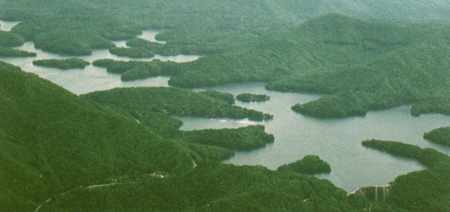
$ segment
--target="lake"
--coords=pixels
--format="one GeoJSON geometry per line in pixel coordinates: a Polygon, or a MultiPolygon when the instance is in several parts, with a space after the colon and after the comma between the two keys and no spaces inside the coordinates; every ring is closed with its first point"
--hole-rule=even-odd
{"type": "MultiPolygon", "coordinates": [[[[274,170],[281,165],[298,160],[309,154],[316,154],[331,164],[332,174],[317,176],[331,181],[349,192],[361,186],[380,185],[388,184],[398,176],[409,172],[424,169],[421,165],[414,161],[398,158],[362,147],[361,141],[374,138],[399,141],[424,147],[431,147],[450,155],[450,148],[433,144],[423,140],[422,134],[436,128],[450,125],[450,117],[441,115],[425,115],[418,117],[411,116],[407,106],[381,111],[371,112],[365,117],[361,117],[331,120],[321,120],[304,116],[293,112],[290,108],[297,103],[303,103],[317,99],[320,96],[312,95],[274,92],[266,90],[263,83],[247,83],[210,88],[215,90],[237,94],[250,92],[269,95],[272,100],[262,103],[237,103],[237,105],[269,113],[274,115],[274,120],[260,123],[244,120],[211,119],[191,118],[180,118],[183,122],[182,130],[187,130],[213,128],[234,128],[257,124],[262,124],[266,126],[266,131],[274,135],[276,139],[275,143],[259,150],[248,152],[240,152],[226,162],[239,165],[262,165],[274,170]]],[[[65,71],[34,66],[31,62],[38,59],[63,59],[67,57],[49,53],[36,49],[33,43],[29,42],[16,49],[24,50],[37,53],[37,57],[27,58],[0,58],[0,60],[17,65],[26,71],[34,73],[59,85],[76,94],[81,94],[120,87],[167,87],[169,77],[158,77],[129,82],[122,82],[119,75],[110,74],[104,69],[90,65],[84,69],[65,71]]],[[[90,56],[78,57],[90,62],[100,59],[111,59],[127,61],[132,59],[113,55],[107,50],[96,50],[90,56]]],[[[157,56],[140,60],[147,61],[158,59],[164,61],[172,61],[180,63],[196,61],[200,55],[157,56]]],[[[156,41],[156,31],[145,31],[138,37],[165,45],[165,41],[156,41]]],[[[5,30],[9,30],[18,22],[0,22],[0,26],[5,30]]],[[[126,47],[126,41],[115,41],[116,46],[126,47]]]]}
{"type": "MultiPolygon", "coordinates": [[[[83,94],[95,91],[106,90],[119,87],[168,87],[169,77],[158,77],[142,80],[127,82],[122,82],[119,75],[109,73],[103,68],[96,67],[91,64],[84,69],[77,69],[66,71],[57,70],[57,69],[41,67],[33,65],[33,60],[48,59],[59,59],[74,58],[50,53],[37,49],[33,42],[28,42],[16,49],[37,53],[37,57],[19,58],[0,58],[0,60],[13,64],[20,67],[25,71],[36,74],[57,84],[76,94],[83,94]]],[[[155,60],[168,61],[179,63],[185,63],[195,61],[201,57],[197,55],[181,55],[167,56],[155,55],[154,57],[141,59],[135,59],[117,56],[110,53],[109,50],[94,50],[91,55],[78,57],[91,63],[99,59],[111,59],[123,61],[128,61],[132,60],[141,61],[151,61],[155,60]]],[[[158,32],[149,30],[142,33],[141,38],[153,42],[166,43],[161,41],[156,41],[155,36],[158,32]]],[[[114,44],[119,47],[126,47],[126,41],[115,41],[114,44]]],[[[8,27],[13,27],[12,23],[8,22],[8,27]]],[[[7,26],[2,24],[5,22],[0,22],[1,26],[7,26]]],[[[14,22],[16,25],[18,22],[14,22]]]]}
{"type": "MultiPolygon", "coordinates": [[[[374,138],[378,139],[399,141],[423,147],[433,148],[450,155],[450,148],[438,145],[425,141],[422,137],[424,133],[436,128],[450,125],[450,117],[442,115],[424,115],[417,117],[410,116],[410,107],[405,106],[387,110],[368,113],[366,117],[359,117],[342,119],[324,120],[307,117],[292,111],[290,107],[298,103],[303,103],[317,99],[319,96],[302,94],[274,92],[266,90],[263,83],[249,83],[216,87],[212,89],[230,93],[235,95],[248,92],[259,94],[265,94],[271,97],[270,101],[259,103],[236,103],[240,106],[265,112],[274,115],[274,119],[260,124],[266,125],[266,131],[274,135],[276,139],[275,143],[259,150],[248,152],[241,152],[226,162],[241,165],[262,165],[275,170],[278,166],[298,160],[309,154],[319,155],[323,159],[330,163],[332,170],[331,174],[318,176],[321,178],[328,179],[345,190],[350,191],[362,186],[379,185],[385,185],[392,181],[398,176],[409,172],[424,169],[421,165],[415,161],[395,157],[363,147],[361,141],[374,138]]],[[[246,121],[221,120],[194,118],[181,118],[184,124],[181,130],[187,130],[213,128],[233,128],[251,125],[258,123],[246,121]]]]}

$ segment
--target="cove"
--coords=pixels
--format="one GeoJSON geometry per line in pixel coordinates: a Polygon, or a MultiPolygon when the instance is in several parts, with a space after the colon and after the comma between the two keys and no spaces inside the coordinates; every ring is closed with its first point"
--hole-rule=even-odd
{"type": "Polygon", "coordinates": [[[0,20],[0,31],[11,31],[12,29],[13,28],[21,22],[15,22],[0,20]]]}
{"type": "MultiPolygon", "coordinates": [[[[50,59],[59,59],[74,58],[76,57],[64,56],[46,52],[36,48],[33,42],[28,42],[16,49],[37,53],[37,57],[19,58],[0,58],[0,60],[17,66],[28,72],[34,73],[43,78],[51,81],[76,94],[83,94],[91,92],[111,89],[121,87],[168,87],[169,77],[157,77],[127,82],[121,80],[120,75],[110,74],[105,69],[93,66],[92,64],[83,69],[76,69],[67,71],[63,71],[50,68],[46,68],[33,65],[33,60],[50,59]]],[[[92,55],[77,57],[91,63],[96,60],[103,59],[111,59],[123,61],[151,61],[155,60],[168,61],[179,63],[185,63],[197,60],[201,56],[195,55],[182,55],[166,56],[156,55],[151,58],[137,59],[133,59],[125,57],[120,57],[112,54],[106,49],[92,51],[92,55]]],[[[155,39],[157,32],[153,31],[144,31],[139,37],[152,42],[166,43],[155,39]]],[[[126,47],[126,41],[115,41],[114,44],[120,47],[126,47]]],[[[8,27],[13,27],[18,23],[14,21],[14,25],[10,24],[8,27]]],[[[0,22],[4,26],[4,22],[0,22]]]]}
{"type": "MultiPolygon", "coordinates": [[[[450,117],[441,115],[425,115],[418,117],[410,116],[409,107],[405,106],[383,111],[371,112],[365,117],[330,120],[323,120],[307,117],[294,112],[289,108],[297,103],[303,103],[317,99],[320,96],[314,95],[275,92],[266,90],[263,83],[246,83],[210,88],[216,90],[234,94],[247,93],[265,94],[271,97],[269,101],[261,103],[236,103],[240,106],[257,110],[274,115],[274,120],[260,123],[244,120],[225,120],[190,118],[180,118],[184,124],[181,130],[188,130],[212,128],[234,128],[257,124],[265,124],[267,132],[275,136],[275,143],[259,150],[248,152],[240,152],[226,162],[238,165],[262,165],[274,170],[279,166],[300,159],[309,154],[316,154],[331,164],[332,174],[317,176],[331,181],[338,186],[348,191],[365,186],[384,185],[394,180],[398,176],[409,172],[424,169],[417,162],[394,157],[386,154],[364,148],[360,141],[373,138],[399,141],[424,147],[433,148],[450,155],[450,149],[445,147],[430,143],[422,139],[423,133],[441,127],[450,125],[450,117]]],[[[103,69],[91,65],[82,70],[61,71],[53,69],[34,66],[31,61],[41,59],[64,59],[69,57],[53,54],[36,49],[33,43],[27,42],[23,46],[16,48],[36,53],[38,57],[26,58],[0,58],[0,60],[19,66],[25,71],[34,73],[59,85],[76,94],[81,94],[121,87],[167,87],[169,77],[158,77],[129,82],[122,82],[119,75],[109,74],[103,69]]],[[[111,59],[127,61],[132,59],[113,55],[107,50],[96,50],[90,56],[78,57],[90,62],[100,59],[111,59]]],[[[192,55],[180,55],[167,57],[156,55],[155,57],[140,60],[149,61],[156,59],[181,63],[195,61],[200,56],[192,55]]],[[[157,32],[151,31],[145,31],[138,37],[154,42],[165,43],[155,39],[157,32]]],[[[1,30],[9,30],[18,23],[0,22],[1,30]]],[[[126,41],[115,41],[116,46],[126,47],[126,41]]]]}
{"type": "Polygon", "coordinates": [[[298,160],[309,154],[319,155],[323,159],[330,163],[332,170],[331,174],[317,176],[331,181],[336,185],[350,192],[360,187],[378,185],[385,185],[394,180],[397,176],[411,172],[424,169],[418,162],[395,157],[363,147],[361,141],[374,138],[379,139],[400,141],[422,147],[433,148],[450,155],[450,148],[438,145],[425,141],[422,137],[424,133],[436,128],[450,125],[450,117],[441,115],[424,115],[416,118],[410,115],[409,107],[405,106],[382,111],[371,112],[365,117],[360,117],[330,120],[324,120],[303,116],[292,111],[290,107],[297,103],[303,103],[317,99],[320,96],[291,93],[280,93],[266,90],[263,83],[248,83],[209,88],[214,90],[231,93],[235,95],[247,92],[259,94],[265,94],[271,97],[269,101],[261,103],[246,103],[236,102],[240,106],[253,109],[274,115],[274,119],[268,122],[260,123],[241,121],[192,118],[181,118],[184,124],[181,130],[188,130],[212,128],[233,128],[256,124],[264,124],[267,132],[275,135],[275,143],[259,150],[238,153],[225,163],[240,165],[261,165],[275,170],[278,166],[298,160]]]}

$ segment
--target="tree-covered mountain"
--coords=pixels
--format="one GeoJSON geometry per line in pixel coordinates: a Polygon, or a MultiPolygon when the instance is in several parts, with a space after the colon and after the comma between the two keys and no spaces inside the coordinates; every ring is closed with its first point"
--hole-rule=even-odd
{"type": "MultiPolygon", "coordinates": [[[[43,80],[32,74],[28,74],[13,66],[1,62],[0,75],[0,99],[2,103],[0,107],[0,168],[0,207],[7,211],[52,211],[56,210],[73,211],[99,211],[111,209],[138,210],[165,210],[188,211],[192,209],[206,210],[210,207],[223,210],[232,204],[239,211],[255,207],[259,210],[266,211],[270,208],[285,207],[287,211],[305,208],[318,208],[323,211],[330,209],[340,211],[352,210],[344,192],[326,181],[274,172],[258,167],[238,167],[217,164],[217,161],[229,154],[227,150],[212,146],[197,144],[192,140],[195,132],[187,135],[189,142],[170,140],[155,133],[123,112],[116,112],[116,108],[103,106],[76,96],[47,81],[43,80]],[[266,198],[255,198],[251,204],[242,202],[236,205],[240,196],[256,197],[264,194],[274,200],[269,202],[266,198]],[[106,193],[111,197],[106,201],[101,200],[106,193]],[[288,195],[291,199],[278,202],[288,195]],[[292,191],[292,183],[298,184],[292,191]],[[323,201],[331,204],[322,205],[323,201]],[[305,198],[310,200],[302,203],[305,198]]],[[[244,138],[250,140],[252,135],[262,133],[245,130],[244,138]]],[[[220,143],[223,136],[228,137],[227,132],[223,131],[215,139],[220,143]]],[[[208,131],[195,136],[208,136],[208,131]]],[[[240,135],[234,129],[231,136],[240,135]]]]}
{"type": "MultiPolygon", "coordinates": [[[[179,88],[123,88],[77,96],[47,81],[26,73],[16,67],[0,62],[0,211],[240,211],[346,211],[446,211],[449,207],[450,157],[436,151],[394,142],[372,140],[364,142],[364,146],[420,162],[427,169],[400,176],[390,184],[391,193],[385,202],[375,202],[363,196],[349,195],[328,181],[289,172],[272,171],[262,167],[225,165],[219,162],[233,155],[235,151],[257,148],[274,141],[261,127],[183,132],[179,131],[181,122],[171,116],[188,116],[261,120],[272,119],[271,115],[235,106],[233,95],[214,92],[196,92],[179,88]]],[[[268,83],[268,88],[280,91],[311,92],[325,95],[319,100],[294,106],[294,110],[308,115],[327,118],[363,115],[369,111],[412,103],[412,114],[433,113],[449,114],[450,84],[450,31],[446,23],[427,23],[431,21],[448,22],[450,15],[449,0],[420,1],[416,0],[265,0],[261,1],[177,0],[66,0],[0,0],[0,19],[22,22],[10,32],[0,32],[0,57],[36,56],[13,48],[31,40],[39,49],[65,55],[86,55],[97,49],[107,49],[116,54],[138,57],[156,54],[202,54],[201,60],[186,64],[101,61],[108,71],[122,74],[125,81],[160,75],[171,75],[170,85],[190,88],[238,82],[261,81],[268,83]],[[160,29],[158,39],[168,41],[164,46],[134,38],[145,29],[160,29]],[[113,40],[128,40],[129,49],[114,49],[113,40]]],[[[447,144],[448,127],[428,133],[426,138],[436,143],[447,144]]],[[[47,65],[65,67],[67,61],[46,61],[47,65]]],[[[318,159],[307,166],[314,169],[318,159]]]]}
{"type": "Polygon", "coordinates": [[[27,39],[35,41],[37,47],[53,52],[74,55],[80,55],[89,54],[93,49],[113,47],[111,40],[132,38],[145,28],[162,29],[166,31],[158,37],[168,41],[167,48],[174,49],[179,52],[204,53],[218,52],[229,49],[252,45],[255,39],[263,33],[272,32],[285,28],[328,13],[337,13],[365,19],[374,19],[400,22],[409,21],[419,22],[440,21],[448,21],[450,17],[449,0],[434,0],[425,2],[416,0],[384,0],[380,1],[366,0],[362,1],[348,0],[276,0],[252,1],[238,0],[234,1],[204,0],[175,1],[153,0],[136,0],[132,2],[125,2],[121,0],[68,0],[63,4],[57,0],[0,0],[0,18],[23,22],[13,30],[27,39]]]}
{"type": "Polygon", "coordinates": [[[0,154],[1,177],[0,208],[22,211],[29,211],[53,195],[81,185],[99,184],[113,178],[130,175],[138,175],[151,173],[158,171],[173,173],[182,172],[193,168],[190,153],[187,149],[174,142],[161,139],[161,137],[139,125],[133,120],[119,114],[85,101],[51,83],[41,79],[31,74],[27,74],[13,66],[1,63],[0,76],[0,98],[2,103],[0,107],[0,138],[1,149],[0,154]]]}
{"type": "Polygon", "coordinates": [[[222,54],[211,55],[189,64],[185,64],[179,67],[180,71],[171,78],[170,84],[183,87],[210,86],[235,82],[260,81],[269,82],[267,88],[282,91],[310,92],[330,95],[308,104],[295,106],[294,110],[317,117],[331,118],[363,115],[370,110],[384,109],[405,104],[417,104],[415,108],[428,112],[438,112],[447,113],[450,83],[449,58],[449,30],[445,25],[419,24],[401,25],[364,21],[339,15],[326,15],[307,22],[293,29],[268,35],[260,39],[260,44],[250,48],[244,47],[222,54]],[[431,100],[440,104],[427,104],[431,100]]]}

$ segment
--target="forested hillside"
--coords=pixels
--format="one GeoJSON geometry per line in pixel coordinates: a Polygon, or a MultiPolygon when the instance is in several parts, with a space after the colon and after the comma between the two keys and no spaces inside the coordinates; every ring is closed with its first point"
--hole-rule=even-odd
{"type": "Polygon", "coordinates": [[[233,1],[205,0],[175,1],[153,0],[137,0],[123,4],[123,0],[66,0],[63,5],[57,0],[0,0],[0,18],[24,22],[13,30],[36,43],[37,47],[53,52],[74,55],[81,55],[88,54],[92,49],[113,47],[109,39],[129,39],[139,34],[141,30],[148,28],[166,30],[158,37],[168,41],[168,48],[200,53],[215,52],[238,47],[252,45],[253,41],[263,33],[274,31],[288,26],[296,25],[308,19],[330,13],[337,13],[367,19],[378,19],[392,21],[405,21],[426,22],[439,20],[448,21],[450,17],[449,0],[434,0],[425,2],[414,0],[388,0],[378,1],[328,0],[324,1],[308,0],[279,0],[249,1],[241,0],[233,1]]]}
{"type": "Polygon", "coordinates": [[[2,103],[0,107],[0,137],[1,143],[0,162],[2,169],[0,176],[1,180],[0,204],[1,208],[22,211],[31,211],[39,204],[54,195],[76,187],[86,185],[101,184],[111,179],[120,177],[147,174],[159,171],[174,173],[184,172],[192,168],[192,161],[189,151],[174,142],[162,139],[157,135],[138,125],[135,121],[106,109],[87,102],[49,82],[41,79],[34,75],[28,74],[13,66],[1,62],[0,73],[0,98],[2,103]]]}
{"type": "MultiPolygon", "coordinates": [[[[0,61],[25,57],[37,57],[37,59],[23,62],[24,67],[34,68],[44,76],[73,73],[65,82],[78,79],[78,71],[94,78],[115,77],[118,86],[126,86],[115,74],[120,74],[123,82],[159,76],[170,77],[170,87],[132,87],[98,91],[78,96],[53,83],[10,64],[0,62],[0,211],[25,212],[66,211],[70,212],[127,211],[179,211],[294,212],[298,211],[337,212],[367,211],[402,212],[447,211],[450,207],[450,158],[442,152],[393,141],[368,140],[361,143],[364,147],[418,162],[422,170],[400,176],[386,186],[390,193],[380,202],[359,193],[350,194],[330,182],[312,175],[334,172],[328,163],[317,156],[310,155],[299,161],[281,167],[276,171],[260,166],[239,166],[221,163],[239,152],[244,153],[278,142],[277,130],[312,130],[307,124],[298,126],[288,121],[277,126],[270,123],[283,121],[270,114],[252,109],[265,104],[271,113],[282,107],[283,118],[297,116],[289,108],[304,115],[319,118],[340,118],[366,115],[369,111],[386,109],[403,105],[412,105],[411,113],[416,116],[433,113],[450,115],[450,0],[259,0],[132,0],[0,0],[0,20],[21,22],[10,31],[0,31],[0,61]],[[290,105],[307,98],[292,95],[280,97],[280,93],[263,90],[271,95],[252,93],[227,93],[189,89],[249,82],[263,82],[269,90],[322,95],[317,100],[290,105]],[[267,126],[251,126],[234,129],[213,129],[182,131],[180,117],[214,119],[251,120],[267,126]],[[200,59],[187,63],[133,60],[156,56],[177,56],[191,53],[200,59]],[[101,58],[86,60],[79,58],[100,49],[112,56],[128,57],[130,61],[101,58]],[[151,42],[137,37],[144,30],[156,30],[159,43],[151,42]],[[24,43],[36,45],[36,52],[25,52],[21,47],[24,43]],[[51,53],[69,59],[47,59],[51,53]],[[121,41],[128,47],[121,47],[114,41],[121,41]],[[46,73],[47,68],[61,69],[46,73]]],[[[436,129],[425,134],[423,138],[444,147],[449,145],[449,127],[436,129]]],[[[302,123],[313,123],[321,136],[336,130],[331,126],[336,123],[299,116],[302,123]]],[[[340,156],[331,150],[326,158],[333,165],[340,156]]],[[[345,128],[339,133],[354,134],[355,128],[345,128]]],[[[312,131],[306,139],[316,142],[312,131]]]]}

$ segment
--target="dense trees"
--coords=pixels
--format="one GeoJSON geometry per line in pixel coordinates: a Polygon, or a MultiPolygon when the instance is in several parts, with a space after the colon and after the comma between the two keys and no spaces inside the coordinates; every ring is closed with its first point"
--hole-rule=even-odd
{"type": "Polygon", "coordinates": [[[181,137],[183,141],[221,147],[233,150],[247,151],[252,150],[263,147],[270,143],[274,143],[274,137],[264,132],[264,126],[251,126],[237,129],[203,130],[187,131],[181,132],[181,137]]]}
{"type": "Polygon", "coordinates": [[[244,93],[236,96],[236,99],[242,102],[262,102],[270,100],[270,96],[264,95],[254,94],[248,93],[244,93]]]}
{"type": "MultiPolygon", "coordinates": [[[[345,192],[337,188],[327,181],[284,173],[275,172],[259,167],[237,167],[230,165],[217,164],[217,161],[230,157],[234,152],[218,146],[225,146],[235,149],[246,148],[260,142],[268,142],[274,140],[260,127],[251,127],[243,129],[195,132],[185,132],[174,141],[143,123],[139,124],[133,117],[130,108],[134,108],[136,113],[167,104],[164,110],[171,112],[178,112],[168,102],[160,99],[166,96],[158,93],[181,93],[176,99],[189,102],[195,100],[207,104],[232,107],[225,99],[174,89],[151,91],[151,98],[139,92],[149,93],[137,89],[90,94],[81,98],[31,74],[27,74],[12,66],[0,63],[0,95],[1,102],[0,111],[1,116],[0,123],[0,166],[4,172],[0,176],[1,180],[0,205],[4,210],[25,211],[32,211],[41,206],[40,211],[71,210],[93,211],[114,209],[133,210],[201,210],[228,211],[230,206],[239,211],[255,208],[261,211],[268,211],[281,207],[289,211],[300,209],[322,211],[350,211],[354,210],[346,198],[345,192]],[[128,101],[116,92],[130,92],[128,96],[135,101],[128,101]],[[208,141],[203,136],[213,137],[217,139],[206,142],[212,145],[202,145],[203,141],[208,141]],[[149,107],[145,104],[136,104],[140,102],[145,103],[157,101],[149,107]],[[245,203],[241,201],[241,197],[253,201],[245,203]],[[108,93],[117,98],[107,99],[108,93]],[[184,100],[180,96],[188,96],[184,100]],[[118,99],[121,103],[114,103],[118,99]]],[[[161,123],[158,119],[152,118],[146,121],[161,123]]]]}
{"type": "Polygon", "coordinates": [[[450,146],[450,127],[442,127],[444,128],[440,128],[430,131],[432,132],[425,133],[424,138],[430,141],[431,142],[448,146],[450,146]]]}
{"type": "Polygon", "coordinates": [[[115,89],[108,91],[96,92],[82,96],[83,97],[105,105],[119,108],[133,114],[137,117],[148,112],[156,112],[176,116],[189,116],[211,118],[222,118],[243,119],[247,118],[252,120],[259,121],[271,119],[271,115],[256,111],[239,107],[232,105],[220,98],[216,98],[212,96],[187,90],[172,88],[124,88],[120,89],[115,89]]]}
{"type": "Polygon", "coordinates": [[[108,72],[122,75],[121,77],[123,81],[130,81],[139,79],[143,79],[156,76],[170,76],[178,73],[180,64],[173,62],[164,62],[157,60],[147,62],[141,61],[119,61],[108,59],[102,59],[100,60],[94,61],[93,65],[100,67],[106,68],[108,72]]]}
{"type": "Polygon", "coordinates": [[[343,211],[347,212],[358,211],[350,205],[345,193],[326,181],[310,177],[286,173],[271,171],[262,167],[239,167],[231,165],[215,164],[205,164],[199,166],[187,175],[175,176],[163,179],[158,179],[147,177],[130,183],[108,188],[93,190],[82,190],[58,197],[44,208],[43,211],[55,211],[67,209],[77,211],[119,210],[130,211],[145,211],[149,209],[156,211],[252,211],[260,212],[283,211],[316,211],[320,212],[337,211],[343,211]]]}
{"type": "Polygon", "coordinates": [[[113,54],[119,56],[133,58],[150,58],[154,56],[154,53],[146,49],[142,48],[127,48],[117,47],[114,47],[109,49],[109,51],[113,54]]]}
{"type": "Polygon", "coordinates": [[[187,171],[192,168],[191,151],[170,140],[162,140],[158,135],[139,125],[133,120],[107,109],[83,100],[51,83],[41,79],[34,75],[26,73],[11,65],[0,63],[0,112],[1,116],[0,123],[0,166],[3,171],[0,177],[1,190],[0,195],[0,205],[3,210],[24,211],[31,211],[41,202],[54,195],[78,186],[101,183],[110,178],[126,175],[137,175],[159,171],[163,171],[171,173],[187,171]]]}
{"type": "Polygon", "coordinates": [[[307,155],[302,159],[293,163],[287,164],[279,167],[278,170],[281,171],[290,171],[302,174],[307,174],[311,175],[318,174],[330,173],[331,172],[331,168],[329,164],[325,161],[321,160],[319,156],[313,155],[307,155]]]}
{"type": "Polygon", "coordinates": [[[35,57],[36,55],[35,53],[31,52],[24,51],[11,48],[4,47],[0,47],[0,57],[35,57]]]}
{"type": "Polygon", "coordinates": [[[23,38],[19,35],[14,33],[8,32],[0,31],[0,46],[3,47],[15,47],[20,46],[25,42],[23,38]]]}
{"type": "Polygon", "coordinates": [[[372,140],[363,142],[364,146],[385,152],[396,156],[410,158],[418,161],[428,168],[426,170],[411,173],[398,177],[395,181],[391,183],[390,189],[390,193],[387,199],[387,204],[400,208],[407,211],[419,212],[424,211],[446,211],[449,206],[448,198],[450,194],[450,186],[449,182],[450,176],[450,157],[435,150],[431,149],[424,149],[414,146],[397,142],[387,141],[372,140]]]}
{"type": "Polygon", "coordinates": [[[37,60],[33,61],[33,64],[39,66],[53,68],[64,70],[75,69],[83,69],[90,64],[90,63],[80,59],[75,58],[71,58],[69,59],[55,59],[41,60],[37,60]]]}
{"type": "MultiPolygon", "coordinates": [[[[11,33],[0,32],[0,57],[32,56],[36,54],[13,49],[27,41],[33,41],[39,49],[65,55],[87,55],[96,49],[109,49],[115,54],[137,57],[186,53],[207,55],[196,62],[181,65],[161,62],[124,62],[105,60],[95,63],[111,72],[122,75],[124,81],[163,75],[173,76],[170,84],[183,87],[202,87],[234,82],[263,81],[269,83],[267,88],[284,91],[327,93],[322,99],[292,108],[308,115],[323,117],[346,117],[405,104],[413,104],[412,114],[435,112],[448,114],[449,31],[447,26],[434,25],[395,25],[362,21],[338,15],[329,15],[298,25],[306,19],[333,11],[366,18],[399,20],[420,18],[448,20],[448,2],[440,1],[425,4],[410,0],[370,3],[366,1],[300,1],[286,0],[261,2],[238,0],[234,1],[136,0],[125,3],[121,0],[68,0],[63,2],[54,0],[0,0],[0,18],[22,21],[11,33]],[[145,28],[163,29],[159,39],[169,41],[165,46],[134,38],[145,28]],[[112,40],[128,40],[129,49],[115,48],[112,40]],[[297,26],[289,29],[284,26],[297,26]]],[[[216,162],[232,156],[233,150],[256,148],[274,140],[258,126],[234,130],[214,130],[178,132],[181,123],[170,116],[189,116],[262,120],[271,119],[270,115],[234,106],[233,96],[215,92],[196,92],[172,88],[132,88],[98,92],[78,97],[46,81],[4,63],[0,63],[0,200],[0,208],[9,211],[32,211],[45,202],[41,211],[106,211],[110,210],[147,211],[362,211],[372,209],[363,198],[357,205],[342,191],[327,181],[286,172],[271,171],[261,167],[223,165],[216,162]]],[[[367,141],[364,146],[420,161],[428,169],[399,177],[392,184],[392,193],[385,204],[378,205],[380,211],[444,211],[448,209],[450,163],[448,156],[436,151],[393,142],[367,141]]],[[[60,61],[46,61],[49,66],[67,67],[60,61]]],[[[316,158],[310,164],[327,167],[316,158]]]]}
{"type": "Polygon", "coordinates": [[[282,26],[298,24],[307,19],[329,13],[339,13],[369,19],[378,19],[398,21],[410,20],[415,21],[424,21],[437,20],[448,21],[448,15],[450,11],[446,8],[448,2],[435,0],[430,4],[409,0],[402,0],[401,2],[384,0],[375,4],[369,1],[352,2],[348,0],[333,1],[329,0],[320,2],[307,0],[300,1],[284,0],[280,1],[250,2],[242,0],[230,2],[210,1],[212,2],[178,0],[169,2],[161,0],[138,0],[126,5],[120,0],[113,0],[106,3],[100,0],[67,0],[63,6],[58,0],[24,0],[10,1],[2,0],[2,6],[0,10],[0,16],[4,19],[22,21],[13,31],[35,42],[39,48],[57,53],[61,53],[74,55],[89,54],[93,49],[114,47],[110,40],[118,40],[131,39],[145,29],[165,29],[159,39],[168,41],[167,49],[176,49],[176,51],[203,52],[221,52],[226,49],[232,49],[244,45],[251,45],[252,40],[271,29],[276,32],[282,26]]]}
{"type": "Polygon", "coordinates": [[[418,116],[422,114],[433,113],[439,113],[447,115],[450,115],[450,98],[436,98],[434,99],[427,99],[417,102],[412,105],[411,112],[413,115],[418,116]]]}

